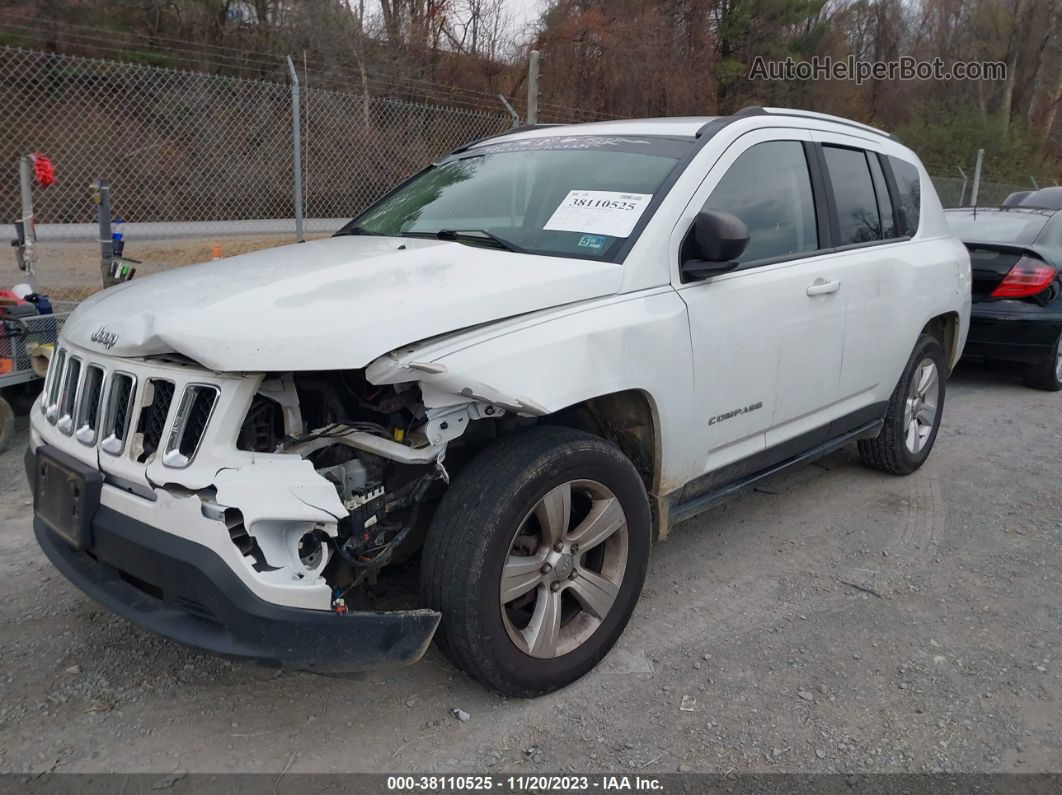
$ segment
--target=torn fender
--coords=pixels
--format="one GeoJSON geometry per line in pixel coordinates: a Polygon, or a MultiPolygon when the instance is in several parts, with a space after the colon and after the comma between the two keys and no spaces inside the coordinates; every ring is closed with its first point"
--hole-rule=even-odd
{"type": "Polygon", "coordinates": [[[668,488],[684,483],[704,471],[703,435],[690,432],[699,423],[693,402],[695,392],[692,348],[685,303],[672,288],[660,289],[602,299],[576,307],[499,324],[497,328],[482,328],[406,347],[373,361],[365,374],[370,382],[379,384],[418,383],[427,408],[444,408],[476,400],[530,416],[550,414],[594,397],[634,390],[647,394],[656,408],[661,456],[661,483],[668,488]]]}
{"type": "Polygon", "coordinates": [[[472,402],[477,402],[495,406],[510,412],[533,416],[539,416],[549,413],[548,409],[530,398],[506,393],[461,373],[453,373],[444,365],[412,361],[409,356],[388,355],[374,361],[366,371],[366,378],[372,383],[378,385],[396,384],[416,381],[420,384],[423,402],[426,408],[442,408],[472,402]]]}

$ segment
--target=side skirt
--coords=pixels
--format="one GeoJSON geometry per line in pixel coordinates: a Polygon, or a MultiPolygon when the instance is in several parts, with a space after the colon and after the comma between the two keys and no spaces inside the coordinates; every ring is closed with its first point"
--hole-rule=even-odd
{"type": "Polygon", "coordinates": [[[883,419],[875,419],[828,440],[797,455],[757,472],[738,479],[720,487],[672,506],[669,511],[669,519],[672,524],[687,520],[710,508],[735,497],[759,484],[763,481],[814,461],[845,446],[855,440],[863,438],[872,438],[878,435],[883,425],[883,419]]]}

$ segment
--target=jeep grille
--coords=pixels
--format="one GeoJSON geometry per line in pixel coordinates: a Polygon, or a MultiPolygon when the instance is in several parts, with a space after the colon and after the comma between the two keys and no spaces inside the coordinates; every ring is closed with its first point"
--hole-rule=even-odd
{"type": "Polygon", "coordinates": [[[119,456],[128,450],[132,429],[140,433],[141,445],[133,453],[141,463],[148,462],[162,447],[162,460],[165,465],[176,468],[188,467],[202,444],[221,393],[217,385],[202,383],[186,383],[177,387],[183,378],[137,377],[135,362],[124,360],[87,360],[60,347],[53,355],[41,401],[41,409],[48,421],[66,435],[71,435],[82,445],[99,448],[108,455],[119,456]],[[146,390],[151,390],[150,404],[140,410],[140,403],[146,390]],[[171,421],[171,407],[175,398],[178,402],[171,421]]]}

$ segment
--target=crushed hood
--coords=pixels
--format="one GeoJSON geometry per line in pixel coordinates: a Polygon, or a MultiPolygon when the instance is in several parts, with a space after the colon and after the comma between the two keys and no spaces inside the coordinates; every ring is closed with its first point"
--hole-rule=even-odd
{"type": "Polygon", "coordinates": [[[63,337],[76,345],[123,358],[171,353],[182,354],[216,371],[308,370],[362,368],[378,357],[400,346],[479,324],[618,292],[622,270],[617,264],[514,253],[444,241],[360,236],[345,236],[280,247],[156,274],[105,290],[81,304],[66,322],[63,337]]]}

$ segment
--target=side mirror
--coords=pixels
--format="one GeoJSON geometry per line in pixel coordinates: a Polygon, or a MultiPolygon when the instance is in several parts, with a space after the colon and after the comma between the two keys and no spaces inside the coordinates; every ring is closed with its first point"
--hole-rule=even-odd
{"type": "Polygon", "coordinates": [[[699,280],[730,271],[739,266],[737,259],[745,250],[749,241],[749,231],[744,222],[734,215],[710,210],[700,210],[693,223],[693,257],[683,262],[681,266],[682,274],[694,280],[699,280]]]}

